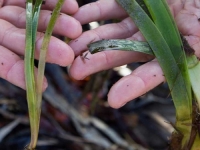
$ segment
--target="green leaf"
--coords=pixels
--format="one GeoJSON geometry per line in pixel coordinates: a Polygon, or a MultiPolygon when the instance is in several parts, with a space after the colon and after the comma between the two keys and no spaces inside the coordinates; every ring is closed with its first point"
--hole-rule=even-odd
{"type": "Polygon", "coordinates": [[[37,115],[36,92],[35,85],[34,66],[34,44],[36,43],[33,44],[34,41],[33,32],[34,25],[32,24],[33,14],[33,4],[32,0],[27,0],[26,5],[26,41],[25,60],[25,79],[26,83],[27,97],[29,112],[30,119],[31,133],[31,141],[28,147],[31,149],[35,147],[37,142],[38,130],[38,122],[37,115]]]}

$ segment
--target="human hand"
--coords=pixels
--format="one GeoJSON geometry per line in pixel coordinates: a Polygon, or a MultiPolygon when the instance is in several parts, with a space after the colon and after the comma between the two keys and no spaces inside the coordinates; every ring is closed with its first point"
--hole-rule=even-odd
{"type": "MultiPolygon", "coordinates": [[[[14,84],[24,89],[25,89],[24,64],[24,60],[20,57],[24,55],[25,47],[25,21],[26,15],[25,6],[26,0],[0,0],[0,77],[5,79],[14,84]]],[[[80,23],[72,17],[66,14],[73,15],[78,9],[78,3],[74,0],[66,0],[62,8],[62,15],[60,15],[58,19],[54,29],[54,33],[58,35],[66,36],[72,39],[77,38],[81,34],[82,30],[80,23]]],[[[47,62],[54,63],[59,65],[64,66],[71,64],[74,59],[74,53],[72,49],[68,45],[62,41],[52,36],[50,42],[48,49],[47,62]]],[[[38,58],[41,45],[43,40],[44,34],[43,32],[45,31],[51,16],[51,13],[56,4],[56,0],[46,0],[44,5],[43,5],[41,10],[38,28],[39,32],[37,33],[36,44],[36,58],[38,58]]],[[[47,82],[45,81],[44,85],[44,89],[46,88],[47,82]]]]}
{"type": "MultiPolygon", "coordinates": [[[[109,24],[101,26],[95,29],[85,32],[79,37],[73,41],[69,44],[75,52],[76,56],[87,50],[87,44],[96,41],[104,39],[129,39],[134,40],[143,41],[144,39],[138,29],[132,21],[127,15],[125,11],[113,0],[101,0],[94,3],[89,4],[82,7],[79,10],[74,16],[78,20],[83,24],[88,23],[93,21],[113,19],[122,19],[122,21],[118,23],[109,24]]],[[[161,83],[165,81],[162,71],[157,61],[153,60],[139,67],[135,70],[129,75],[119,80],[110,90],[108,96],[108,101],[111,107],[118,108],[122,106],[131,100],[143,94],[152,89],[161,83]]],[[[143,62],[151,60],[153,57],[142,53],[135,52],[113,51],[104,51],[91,56],[89,55],[86,56],[91,60],[85,60],[83,63],[83,59],[80,56],[76,58],[71,67],[70,71],[72,76],[76,79],[82,79],[87,76],[93,73],[118,66],[133,62],[143,62]]],[[[167,0],[178,27],[180,31],[188,41],[188,42],[195,51],[195,54],[200,58],[200,20],[200,2],[197,0],[167,0]]]]}

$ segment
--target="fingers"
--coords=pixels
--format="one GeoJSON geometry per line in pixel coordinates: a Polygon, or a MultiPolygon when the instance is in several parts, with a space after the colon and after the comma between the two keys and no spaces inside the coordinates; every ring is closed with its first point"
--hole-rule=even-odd
{"type": "MultiPolygon", "coordinates": [[[[65,0],[64,5],[63,3],[62,10],[60,10],[64,13],[69,14],[75,14],[73,13],[77,12],[78,8],[78,4],[77,4],[76,0],[65,0]]],[[[5,6],[10,5],[17,6],[25,8],[26,0],[4,0],[4,4],[3,5],[5,6]]],[[[45,0],[45,4],[43,4],[43,9],[49,10],[53,10],[57,2],[58,1],[52,0],[45,0]]]]}
{"type": "Polygon", "coordinates": [[[117,18],[118,19],[123,18],[127,16],[126,12],[120,7],[115,0],[100,0],[98,1],[93,3],[87,4],[81,7],[80,8],[76,14],[73,16],[82,23],[80,24],[85,24],[93,21],[104,20],[117,18]]]}
{"type": "MultiPolygon", "coordinates": [[[[14,26],[8,22],[4,21],[5,20],[0,20],[0,45],[1,45],[14,52],[20,55],[24,55],[25,45],[25,30],[23,29],[19,29],[14,26]]],[[[67,44],[60,40],[54,37],[51,37],[51,38],[48,49],[47,57],[47,61],[53,63],[55,63],[59,65],[64,66],[71,64],[74,58],[74,53],[73,51],[67,44]]],[[[38,33],[37,35],[36,42],[36,53],[35,51],[36,58],[38,58],[44,35],[42,33],[38,33]]]]}
{"type": "Polygon", "coordinates": [[[85,57],[80,56],[75,59],[71,67],[70,68],[70,73],[72,77],[78,80],[79,80],[83,79],[89,75],[100,71],[105,70],[118,66],[126,64],[133,62],[139,62],[146,61],[152,59],[152,56],[143,54],[142,53],[134,52],[115,51],[105,51],[103,52],[97,53],[93,55],[89,54],[87,56],[88,59],[83,58],[85,57]]]}
{"type": "MultiPolygon", "coordinates": [[[[69,16],[65,14],[61,14],[58,19],[55,25],[54,32],[54,33],[59,35],[66,36],[73,39],[80,35],[82,31],[82,28],[79,22],[72,17],[69,16]]],[[[25,9],[20,7],[14,6],[6,6],[0,9],[0,19],[3,19],[9,22],[19,28],[25,28],[26,23],[26,14],[25,9]]],[[[46,10],[42,10],[40,14],[39,23],[38,22],[39,31],[43,32],[45,31],[51,17],[51,11],[46,10]]]]}
{"type": "Polygon", "coordinates": [[[132,74],[125,77],[124,77],[115,84],[113,86],[110,91],[108,95],[108,101],[110,106],[114,108],[118,108],[121,107],[131,100],[132,100],[144,94],[158,85],[164,81],[165,79],[163,75],[163,73],[159,65],[156,61],[152,61],[143,65],[132,72],[132,74]]]}
{"type": "MultiPolygon", "coordinates": [[[[24,61],[20,59],[21,58],[14,53],[2,46],[0,46],[0,77],[7,80],[8,81],[23,89],[27,88],[25,86],[24,68],[24,61]]],[[[47,86],[46,78],[43,85],[43,91],[47,86]]]]}
{"type": "Polygon", "coordinates": [[[80,54],[85,50],[87,49],[87,45],[92,42],[104,39],[111,39],[113,38],[118,39],[123,38],[127,38],[131,36],[138,31],[138,29],[135,25],[130,18],[127,18],[122,21],[123,22],[117,23],[104,25],[92,30],[84,32],[81,36],[74,40],[69,43],[70,47],[71,46],[75,53],[75,55],[79,55],[80,54]]]}

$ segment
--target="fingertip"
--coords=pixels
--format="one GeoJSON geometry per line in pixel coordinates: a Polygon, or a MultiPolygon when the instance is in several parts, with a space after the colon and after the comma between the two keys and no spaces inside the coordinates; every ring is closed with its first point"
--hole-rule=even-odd
{"type": "Polygon", "coordinates": [[[72,49],[67,45],[66,46],[66,50],[64,47],[60,49],[59,48],[57,52],[56,52],[59,57],[53,56],[52,55],[53,59],[54,60],[56,60],[53,62],[59,65],[65,67],[63,66],[67,66],[71,64],[72,64],[72,63],[74,59],[74,53],[72,49]]]}
{"type": "Polygon", "coordinates": [[[116,83],[113,86],[110,90],[108,94],[108,102],[111,107],[115,108],[119,108],[123,106],[128,102],[141,95],[144,93],[143,86],[144,88],[144,84],[142,80],[141,82],[141,79],[137,77],[133,77],[128,76],[124,77],[116,83]]]}
{"type": "Polygon", "coordinates": [[[73,16],[74,18],[78,20],[81,24],[85,24],[89,21],[85,20],[84,19],[84,18],[80,16],[84,15],[82,16],[86,17],[89,15],[85,13],[85,6],[86,6],[90,5],[88,4],[86,5],[85,5],[81,7],[77,10],[73,16]]]}
{"type": "Polygon", "coordinates": [[[78,57],[73,61],[72,66],[71,64],[69,71],[70,69],[69,73],[70,71],[70,76],[74,78],[76,80],[83,80],[85,78],[85,74],[83,74],[87,71],[84,71],[84,64],[82,60],[80,59],[82,59],[80,55],[79,57],[78,57]]]}
{"type": "MultiPolygon", "coordinates": [[[[56,35],[61,35],[67,37],[69,37],[71,39],[77,38],[82,32],[82,27],[79,21],[78,21],[74,18],[66,14],[62,13],[61,13],[56,21],[55,28],[54,26],[53,33],[56,35]]],[[[37,29],[41,32],[45,31],[48,25],[52,15],[51,16],[51,12],[48,10],[42,10],[40,14],[39,24],[38,26],[39,28],[37,29]]],[[[16,21],[15,25],[18,26],[18,22],[20,21],[16,21]]],[[[14,18],[16,18],[17,15],[16,14],[14,18]]]]}
{"type": "Polygon", "coordinates": [[[114,101],[111,97],[111,96],[108,95],[108,102],[109,106],[115,109],[117,109],[123,106],[121,105],[123,104],[119,104],[114,101]]]}
{"type": "Polygon", "coordinates": [[[81,35],[82,31],[82,27],[79,21],[78,22],[75,18],[71,17],[70,17],[71,19],[69,23],[69,20],[65,20],[68,22],[59,23],[59,26],[63,25],[65,27],[63,27],[66,31],[66,36],[72,39],[74,39],[81,35]]]}
{"type": "Polygon", "coordinates": [[[75,0],[66,0],[66,1],[63,5],[62,10],[65,12],[67,12],[72,15],[73,14],[74,14],[78,11],[79,7],[77,1],[75,0]]]}
{"type": "MultiPolygon", "coordinates": [[[[72,63],[74,59],[74,53],[71,47],[70,47],[64,42],[54,37],[51,37],[51,39],[48,48],[47,58],[47,62],[57,64],[61,66],[66,66],[72,63]]],[[[36,58],[39,58],[40,53],[40,49],[43,41],[43,38],[39,38],[39,40],[37,40],[36,47],[36,55],[35,53],[36,58]]]]}

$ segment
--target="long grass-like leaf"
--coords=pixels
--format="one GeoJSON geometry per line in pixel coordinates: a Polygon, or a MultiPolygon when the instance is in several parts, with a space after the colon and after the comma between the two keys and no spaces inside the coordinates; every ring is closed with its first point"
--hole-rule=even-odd
{"type": "Polygon", "coordinates": [[[34,4],[32,0],[28,0],[26,4],[27,4],[26,9],[26,42],[25,61],[25,71],[26,81],[27,93],[27,97],[29,109],[30,122],[31,130],[31,139],[30,143],[27,148],[30,149],[34,149],[36,146],[38,137],[39,127],[39,119],[38,112],[39,110],[36,98],[36,88],[34,70],[34,59],[35,45],[37,30],[39,17],[41,5],[43,0],[37,0],[34,4]]]}
{"type": "Polygon", "coordinates": [[[39,110],[38,112],[38,116],[40,116],[41,105],[42,97],[42,90],[44,77],[44,73],[46,60],[46,56],[48,47],[53,30],[54,27],[57,19],[59,17],[61,8],[65,0],[58,0],[58,1],[53,12],[50,20],[45,33],[42,45],[40,51],[39,63],[38,67],[37,84],[37,102],[39,110]]]}
{"type": "MultiPolygon", "coordinates": [[[[173,99],[178,103],[184,103],[185,106],[187,103],[187,105],[190,110],[191,113],[192,111],[192,102],[191,89],[188,71],[187,66],[187,62],[186,58],[185,53],[183,50],[183,46],[180,35],[173,19],[171,15],[167,9],[168,8],[166,3],[165,0],[157,0],[159,1],[151,0],[143,0],[146,4],[154,22],[156,26],[163,36],[169,46],[175,60],[180,70],[180,76],[182,76],[184,80],[183,81],[184,86],[179,86],[179,92],[183,92],[179,95],[186,96],[184,102],[183,102],[182,98],[178,96],[177,99],[173,99]]],[[[182,113],[182,110],[175,110],[177,111],[181,111],[182,113]]],[[[174,90],[175,94],[176,93],[178,92],[174,90]]],[[[176,119],[180,119],[182,118],[178,118],[176,119]]]]}
{"type": "MultiPolygon", "coordinates": [[[[37,34],[37,30],[38,26],[39,16],[43,0],[36,0],[35,4],[34,5],[33,14],[33,18],[32,22],[33,26],[33,44],[32,42],[33,46],[33,50],[35,50],[35,43],[37,34]]],[[[40,109],[42,108],[38,107],[38,105],[39,101],[37,99],[36,101],[36,106],[35,110],[36,109],[38,124],[38,132],[39,132],[40,116],[40,112],[41,110],[40,109]]],[[[36,99],[37,97],[37,83],[36,85],[36,99]]]]}
{"type": "Polygon", "coordinates": [[[36,108],[37,108],[36,99],[35,79],[34,72],[34,58],[33,33],[33,26],[32,22],[33,14],[33,4],[32,0],[27,0],[26,3],[26,41],[25,60],[25,76],[27,93],[27,97],[29,112],[30,119],[31,135],[31,141],[28,147],[30,149],[34,148],[37,142],[38,128],[38,124],[36,108]]]}

